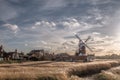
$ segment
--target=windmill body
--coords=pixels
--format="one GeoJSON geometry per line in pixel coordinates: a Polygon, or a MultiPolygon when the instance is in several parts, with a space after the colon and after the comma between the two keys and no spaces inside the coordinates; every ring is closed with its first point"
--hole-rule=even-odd
{"type": "Polygon", "coordinates": [[[86,49],[85,45],[81,42],[79,42],[79,55],[85,55],[86,53],[86,49]]]}
{"type": "Polygon", "coordinates": [[[86,52],[86,48],[87,48],[92,52],[93,52],[92,49],[85,43],[90,39],[90,35],[84,42],[77,34],[75,35],[76,37],[79,41],[78,48],[79,46],[78,52],[75,58],[76,58],[87,61],[93,61],[94,57],[94,54],[87,54],[86,52]]]}

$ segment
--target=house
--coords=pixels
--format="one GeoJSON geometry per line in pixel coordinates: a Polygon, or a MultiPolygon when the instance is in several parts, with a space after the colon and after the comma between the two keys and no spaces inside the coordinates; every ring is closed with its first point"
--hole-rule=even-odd
{"type": "Polygon", "coordinates": [[[71,58],[69,54],[65,53],[60,53],[55,55],[55,60],[58,61],[67,61],[71,59],[69,58],[71,58]]]}
{"type": "Polygon", "coordinates": [[[54,54],[51,54],[47,52],[43,49],[39,49],[41,50],[33,50],[29,52],[31,53],[28,53],[29,58],[28,56],[29,60],[36,60],[34,61],[41,60],[53,60],[54,58],[54,54]]]}
{"type": "Polygon", "coordinates": [[[3,56],[4,50],[3,51],[3,46],[1,44],[0,49],[0,58],[4,57],[3,56]]]}
{"type": "Polygon", "coordinates": [[[17,50],[16,48],[14,52],[9,52],[3,55],[7,56],[5,57],[9,59],[7,60],[22,60],[24,55],[24,53],[20,52],[22,53],[18,53],[17,50]]]}
{"type": "Polygon", "coordinates": [[[29,59],[32,60],[41,60],[43,58],[44,54],[44,50],[42,49],[40,50],[32,50],[27,54],[29,59]]]}
{"type": "Polygon", "coordinates": [[[14,49],[16,50],[12,52],[8,52],[4,51],[3,46],[2,44],[0,47],[0,60],[22,60],[24,56],[24,53],[23,52],[19,53],[18,54],[17,49],[14,49]]]}

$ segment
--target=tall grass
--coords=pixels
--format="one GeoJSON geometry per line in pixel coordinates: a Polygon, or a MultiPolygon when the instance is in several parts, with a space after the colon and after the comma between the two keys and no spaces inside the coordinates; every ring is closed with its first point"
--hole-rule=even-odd
{"type": "Polygon", "coordinates": [[[120,80],[120,66],[118,67],[112,68],[106,71],[103,71],[99,74],[95,76],[95,79],[100,80],[120,80]]]}
{"type": "Polygon", "coordinates": [[[118,76],[117,78],[116,75],[111,72],[103,71],[102,72],[98,74],[93,78],[96,80],[119,80],[118,76]]]}
{"type": "Polygon", "coordinates": [[[93,74],[101,72],[101,70],[111,69],[109,68],[117,66],[119,65],[119,62],[114,61],[110,61],[108,62],[102,62],[94,63],[88,64],[90,63],[79,66],[77,66],[70,68],[68,72],[68,76],[76,75],[80,77],[88,76],[93,74]]]}
{"type": "Polygon", "coordinates": [[[102,71],[100,70],[105,70],[110,68],[114,66],[118,66],[120,64],[116,61],[112,61],[98,62],[85,63],[73,62],[46,62],[42,61],[44,62],[34,62],[24,63],[4,64],[0,64],[0,80],[68,80],[70,77],[75,75],[76,76],[81,76],[79,77],[91,74],[98,72],[102,71]]]}
{"type": "Polygon", "coordinates": [[[0,68],[0,80],[50,80],[48,79],[53,80],[66,80],[66,76],[60,72],[53,72],[56,71],[51,69],[49,70],[51,71],[47,71],[50,69],[46,69],[47,70],[38,68],[30,67],[22,67],[24,68],[18,67],[20,68],[16,67],[18,68],[0,68]]]}

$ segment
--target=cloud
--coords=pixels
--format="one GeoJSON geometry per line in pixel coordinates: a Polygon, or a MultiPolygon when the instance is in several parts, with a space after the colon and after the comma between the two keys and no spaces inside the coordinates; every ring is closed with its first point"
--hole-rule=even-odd
{"type": "Polygon", "coordinates": [[[94,35],[100,35],[102,33],[96,32],[91,33],[94,35]]]}
{"type": "Polygon", "coordinates": [[[56,0],[58,1],[54,0],[49,0],[47,1],[46,1],[45,5],[42,7],[45,9],[51,9],[64,7],[66,6],[66,4],[64,0],[56,0]]]}
{"type": "Polygon", "coordinates": [[[113,2],[112,0],[88,0],[92,3],[91,4],[95,5],[106,4],[113,2]]]}
{"type": "Polygon", "coordinates": [[[120,35],[119,25],[120,16],[119,18],[120,10],[119,1],[115,0],[64,0],[36,0],[32,1],[20,0],[0,0],[0,28],[0,35],[2,40],[7,44],[11,46],[16,46],[21,48],[25,48],[23,50],[28,47],[31,49],[36,48],[38,49],[42,47],[47,47],[51,48],[51,46],[55,48],[63,47],[62,44],[66,42],[66,44],[69,50],[71,49],[71,50],[76,48],[78,42],[73,33],[77,33],[82,39],[86,39],[86,37],[90,35],[95,39],[89,43],[89,42],[87,43],[91,46],[99,49],[99,51],[106,51],[112,48],[108,48],[110,47],[115,48],[118,42],[119,44],[120,37],[118,38],[120,35]],[[12,33],[17,33],[15,37],[12,33]],[[112,34],[118,34],[117,37],[112,34]],[[114,43],[114,47],[111,46],[113,46],[114,43]]]}
{"type": "Polygon", "coordinates": [[[26,43],[23,45],[28,46],[28,44],[26,43]]]}
{"type": "Polygon", "coordinates": [[[15,33],[18,33],[16,32],[20,29],[19,28],[18,26],[14,24],[15,25],[9,24],[3,24],[4,27],[6,27],[11,30],[15,33]]]}
{"type": "Polygon", "coordinates": [[[41,41],[41,43],[43,43],[45,45],[48,43],[44,41],[41,41]]]}
{"type": "Polygon", "coordinates": [[[34,36],[34,38],[43,40],[43,41],[52,42],[56,41],[59,42],[59,41],[63,42],[65,40],[75,39],[74,38],[73,36],[75,35],[72,33],[76,32],[75,33],[88,30],[91,28],[97,27],[94,25],[94,26],[91,24],[84,22],[77,20],[79,19],[72,18],[68,18],[66,19],[61,20],[54,22],[56,21],[36,21],[33,26],[32,25],[30,29],[29,26],[26,30],[26,32],[24,34],[25,37],[27,31],[28,32],[29,32],[27,36],[30,35],[30,36],[34,36]],[[38,37],[39,35],[39,38],[38,37]],[[72,37],[69,37],[70,36],[72,37]],[[49,41],[48,40],[49,38],[49,41]]]}
{"type": "Polygon", "coordinates": [[[41,21],[37,22],[36,22],[32,28],[32,29],[39,28],[46,28],[55,29],[56,25],[54,22],[41,21]]]}
{"type": "Polygon", "coordinates": [[[16,10],[16,9],[13,8],[10,4],[9,2],[8,4],[8,2],[4,0],[0,0],[0,20],[1,20],[5,21],[16,17],[18,14],[16,10]]]}
{"type": "Polygon", "coordinates": [[[62,25],[68,29],[74,29],[80,27],[82,25],[75,19],[69,19],[69,21],[65,21],[61,22],[62,25]]]}

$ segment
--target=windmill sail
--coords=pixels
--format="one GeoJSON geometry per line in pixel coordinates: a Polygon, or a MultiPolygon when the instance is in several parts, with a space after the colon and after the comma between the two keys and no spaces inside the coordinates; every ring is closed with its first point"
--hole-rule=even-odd
{"type": "Polygon", "coordinates": [[[87,36],[89,37],[84,41],[87,42],[90,38],[91,40],[91,36],[87,36]]]}
{"type": "MultiPolygon", "coordinates": [[[[83,41],[82,40],[77,34],[75,35],[79,40],[79,41],[85,45],[91,52],[93,52],[91,48],[83,41]]],[[[87,40],[91,37],[87,37],[89,38],[85,41],[89,41],[87,40]]]]}

